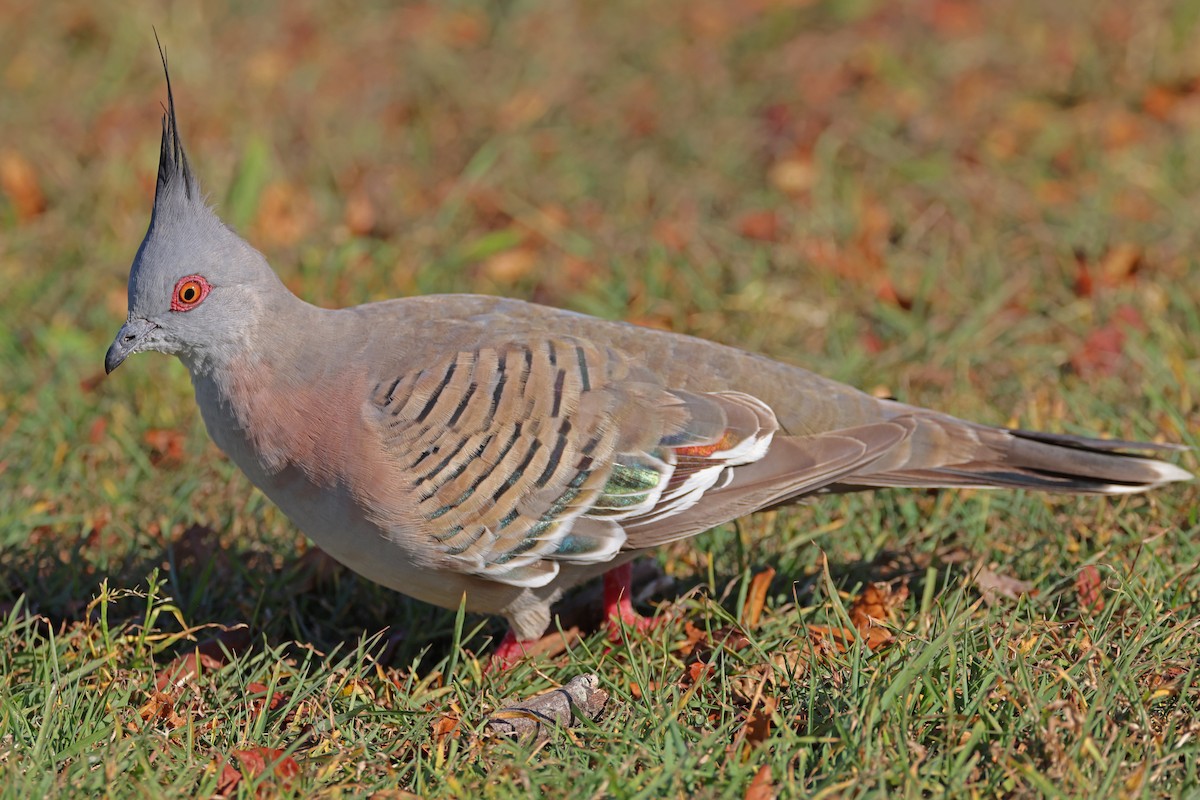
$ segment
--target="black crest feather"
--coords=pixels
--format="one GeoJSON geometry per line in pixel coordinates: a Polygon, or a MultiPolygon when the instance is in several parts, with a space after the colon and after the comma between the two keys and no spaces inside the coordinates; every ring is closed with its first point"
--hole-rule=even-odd
{"type": "Polygon", "coordinates": [[[164,51],[155,31],[155,36],[166,79],[168,96],[167,105],[162,121],[162,136],[156,188],[156,204],[165,197],[168,190],[181,189],[188,200],[196,199],[199,194],[199,187],[189,165],[179,133],[167,61],[164,51]]]}

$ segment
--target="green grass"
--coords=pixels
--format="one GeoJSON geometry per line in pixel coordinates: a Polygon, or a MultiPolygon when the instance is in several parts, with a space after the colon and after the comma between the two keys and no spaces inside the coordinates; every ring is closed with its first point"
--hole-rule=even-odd
{"type": "Polygon", "coordinates": [[[209,796],[224,784],[220,764],[236,751],[275,747],[297,762],[295,777],[259,778],[267,795],[402,796],[743,797],[764,765],[779,796],[1180,796],[1200,790],[1200,496],[1194,483],[1131,499],[1080,499],[1008,493],[892,493],[836,498],[732,525],[662,551],[659,562],[677,585],[657,598],[663,626],[612,648],[595,633],[564,655],[484,677],[480,668],[498,623],[423,606],[327,565],[206,439],[181,364],[144,355],[102,380],[102,355],[124,316],[126,271],[148,220],[163,88],[151,25],[169,53],[184,140],[209,197],[306,300],[333,306],[437,290],[501,293],[733,342],[865,387],[985,422],[1196,444],[1200,423],[1200,50],[1200,3],[978,3],[849,1],[407,5],[257,4],[254,8],[0,3],[0,557],[0,796],[209,796]],[[532,748],[475,737],[490,709],[593,671],[614,700],[601,722],[532,748]],[[844,626],[853,600],[872,579],[908,584],[886,648],[831,647],[819,631],[844,626]],[[216,639],[234,648],[193,679],[160,692],[155,678],[193,642],[216,639]],[[1020,597],[982,598],[974,574],[983,567],[1030,584],[1020,597]],[[743,618],[751,578],[769,564],[778,570],[758,625],[743,618]],[[688,655],[687,625],[704,632],[740,628],[746,642],[688,655]],[[1090,565],[1100,574],[1103,609],[1089,609],[1076,584],[1090,565]],[[1095,282],[1091,294],[1076,291],[1081,259],[1095,282]],[[1096,360],[1114,335],[1120,339],[1113,361],[1096,360]],[[695,658],[712,669],[693,683],[695,658]]]}

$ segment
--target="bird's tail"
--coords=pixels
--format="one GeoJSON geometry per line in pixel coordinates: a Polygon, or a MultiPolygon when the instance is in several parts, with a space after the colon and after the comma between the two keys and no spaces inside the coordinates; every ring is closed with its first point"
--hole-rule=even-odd
{"type": "Polygon", "coordinates": [[[933,413],[916,412],[917,428],[904,446],[896,449],[852,476],[833,491],[855,488],[897,487],[1005,487],[1069,493],[1116,494],[1143,492],[1170,482],[1193,480],[1191,472],[1153,456],[1189,449],[1178,445],[1112,440],[984,426],[933,413]]]}

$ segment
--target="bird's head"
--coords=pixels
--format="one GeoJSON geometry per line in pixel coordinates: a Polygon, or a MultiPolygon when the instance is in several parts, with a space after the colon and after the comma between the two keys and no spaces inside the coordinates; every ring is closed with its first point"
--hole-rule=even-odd
{"type": "MultiPolygon", "coordinates": [[[[269,300],[283,288],[263,256],[218,218],[205,201],[181,144],[168,72],[167,77],[168,101],[162,124],[162,136],[155,197],[149,227],[132,264],[128,286],[128,317],[105,355],[105,370],[109,373],[135,352],[154,351],[177,355],[190,367],[200,367],[230,354],[241,346],[269,300]]],[[[168,67],[163,55],[164,72],[168,67]]]]}

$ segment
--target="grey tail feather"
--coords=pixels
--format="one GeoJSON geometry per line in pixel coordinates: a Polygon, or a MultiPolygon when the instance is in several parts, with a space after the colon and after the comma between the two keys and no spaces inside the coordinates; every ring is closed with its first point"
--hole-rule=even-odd
{"type": "Polygon", "coordinates": [[[846,485],[838,485],[832,491],[849,491],[861,488],[896,487],[925,487],[1022,488],[1041,491],[1090,494],[1122,494],[1143,492],[1171,482],[1193,480],[1191,473],[1171,463],[1149,456],[1146,452],[1165,453],[1186,450],[1185,446],[1103,439],[1021,430],[980,427],[975,430],[984,446],[978,459],[958,464],[926,468],[917,467],[882,473],[851,476],[846,485]]]}
{"type": "Polygon", "coordinates": [[[162,134],[155,200],[159,199],[178,176],[182,181],[182,188],[187,199],[194,199],[198,192],[198,185],[191,170],[179,133],[167,60],[156,30],[154,34],[162,63],[167,86],[168,100],[162,122],[162,134]]]}
{"type": "Polygon", "coordinates": [[[1005,461],[1022,471],[1021,479],[1028,478],[1047,484],[1042,488],[1060,491],[1109,494],[1131,493],[1145,491],[1169,482],[1193,480],[1194,475],[1177,466],[1144,453],[1150,452],[1176,452],[1187,448],[1177,446],[1114,440],[1106,440],[1063,434],[1052,434],[1021,430],[1010,430],[1010,448],[1005,461]]]}

